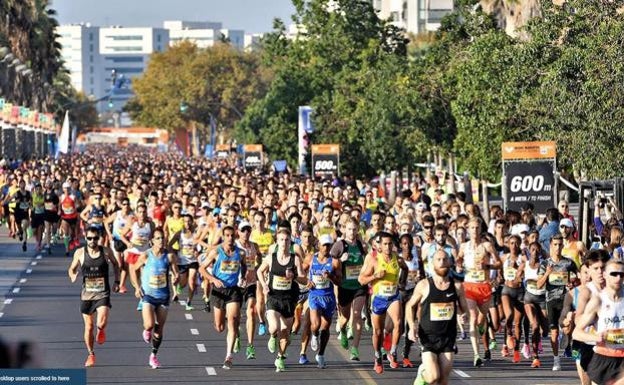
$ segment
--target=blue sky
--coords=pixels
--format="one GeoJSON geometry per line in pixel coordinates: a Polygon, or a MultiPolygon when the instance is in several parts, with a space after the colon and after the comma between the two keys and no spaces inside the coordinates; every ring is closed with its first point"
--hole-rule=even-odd
{"type": "Polygon", "coordinates": [[[290,0],[52,0],[52,8],[57,9],[59,24],[86,22],[99,26],[115,25],[130,26],[149,26],[162,27],[162,21],[167,20],[209,21],[222,22],[224,28],[235,29],[244,29],[246,33],[259,33],[271,31],[273,19],[277,17],[281,18],[287,25],[291,23],[289,16],[295,12],[290,0]]]}

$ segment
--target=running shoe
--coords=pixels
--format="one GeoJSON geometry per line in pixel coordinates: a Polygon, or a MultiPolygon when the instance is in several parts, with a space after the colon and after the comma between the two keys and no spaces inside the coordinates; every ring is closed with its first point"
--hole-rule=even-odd
{"type": "Polygon", "coordinates": [[[124,294],[127,293],[127,288],[126,290],[125,284],[124,286],[120,286],[119,291],[120,294],[124,294]]]}
{"type": "Polygon", "coordinates": [[[96,342],[101,345],[102,344],[104,344],[106,340],[106,334],[104,329],[102,328],[98,328],[96,336],[96,342]]]}
{"type": "Polygon", "coordinates": [[[502,348],[501,353],[502,357],[508,357],[510,355],[508,347],[505,344],[502,348]]]}
{"type": "Polygon", "coordinates": [[[267,329],[265,323],[263,322],[262,321],[259,325],[258,330],[258,334],[259,336],[263,336],[267,333],[267,329]]]}
{"type": "Polygon", "coordinates": [[[420,364],[418,369],[417,376],[413,384],[414,385],[428,385],[428,384],[424,379],[423,375],[424,369],[425,371],[424,365],[420,364]]]}
{"type": "Polygon", "coordinates": [[[344,349],[348,349],[348,343],[349,345],[347,333],[341,331],[339,335],[339,338],[340,344],[344,349]]]}
{"type": "Polygon", "coordinates": [[[392,334],[390,333],[386,333],[384,332],[383,348],[387,351],[390,351],[392,343],[392,334]]]}
{"type": "Polygon", "coordinates": [[[383,363],[381,358],[376,358],[375,360],[374,367],[374,371],[378,374],[382,374],[384,370],[383,367],[383,363]]]}
{"type": "Polygon", "coordinates": [[[484,358],[486,361],[490,361],[491,359],[491,351],[489,350],[485,350],[484,354],[484,358]]]}
{"type": "Polygon", "coordinates": [[[514,350],[513,357],[512,361],[515,363],[519,363],[521,361],[521,357],[520,352],[519,350],[514,350]]]}
{"type": "Polygon", "coordinates": [[[255,356],[255,348],[253,345],[249,345],[246,349],[246,357],[248,360],[257,358],[255,356]]]}
{"type": "Polygon", "coordinates": [[[190,311],[194,310],[194,307],[192,305],[187,302],[187,304],[185,306],[185,311],[190,311]]]}
{"type": "Polygon", "coordinates": [[[479,335],[483,335],[485,331],[485,329],[482,325],[478,325],[477,330],[478,328],[479,335]]]}
{"type": "Polygon", "coordinates": [[[530,359],[530,350],[529,345],[525,343],[526,344],[523,344],[521,351],[522,351],[522,355],[523,355],[525,359],[530,359]]]}
{"type": "Polygon", "coordinates": [[[157,357],[154,353],[151,353],[149,357],[149,365],[152,369],[156,369],[161,367],[161,365],[157,357]]]}
{"type": "Polygon", "coordinates": [[[299,358],[299,364],[301,365],[305,365],[309,363],[309,361],[306,355],[307,354],[301,354],[299,358]]]}
{"type": "Polygon", "coordinates": [[[203,310],[205,312],[206,312],[210,313],[211,311],[211,306],[210,301],[205,301],[205,306],[203,310]]]}
{"type": "Polygon", "coordinates": [[[396,369],[400,366],[397,359],[397,353],[388,355],[389,364],[391,368],[396,369]]]}
{"type": "Polygon", "coordinates": [[[87,367],[91,367],[95,366],[96,359],[95,358],[95,354],[89,354],[85,362],[84,366],[87,367]]]}
{"type": "Polygon", "coordinates": [[[402,363],[403,368],[413,368],[414,366],[412,362],[411,362],[409,358],[405,357],[404,356],[402,363]]]}
{"type": "Polygon", "coordinates": [[[317,367],[321,369],[325,369],[326,368],[326,364],[325,359],[323,355],[318,355],[318,353],[315,357],[315,359],[317,363],[317,367]]]}
{"type": "Polygon", "coordinates": [[[237,336],[234,343],[233,349],[233,353],[238,353],[240,351],[241,345],[241,341],[239,336],[237,336]]]}
{"type": "Polygon", "coordinates": [[[358,361],[360,360],[359,355],[359,351],[357,347],[353,346],[352,346],[350,350],[350,360],[354,361],[358,361]]]}
{"type": "Polygon", "coordinates": [[[142,332],[142,336],[145,343],[149,344],[151,341],[152,334],[151,330],[145,330],[142,332]]]}
{"type": "Polygon", "coordinates": [[[319,347],[319,337],[312,334],[310,342],[310,347],[312,351],[317,351],[319,347]]]}
{"type": "Polygon", "coordinates": [[[478,354],[474,356],[473,366],[475,367],[479,367],[483,366],[483,362],[479,355],[478,354]]]}
{"type": "Polygon", "coordinates": [[[560,357],[556,356],[554,357],[553,358],[553,366],[552,371],[559,371],[561,370],[560,357]]]}
{"type": "Polygon", "coordinates": [[[224,361],[222,368],[228,370],[232,368],[232,362],[233,360],[231,356],[228,356],[224,361]]]}
{"type": "Polygon", "coordinates": [[[347,338],[348,340],[352,340],[354,338],[353,329],[351,325],[347,325],[347,338]]]}
{"type": "Polygon", "coordinates": [[[494,339],[492,339],[489,344],[489,350],[496,350],[498,347],[497,341],[494,339]]]}
{"type": "Polygon", "coordinates": [[[541,364],[540,360],[538,358],[534,358],[531,365],[531,368],[540,368],[541,364]]]}
{"type": "Polygon", "coordinates": [[[276,368],[275,372],[281,372],[285,371],[285,359],[282,357],[277,357],[274,363],[276,368]]]}
{"type": "Polygon", "coordinates": [[[270,353],[275,353],[277,345],[277,342],[275,337],[274,336],[270,336],[267,346],[270,353]]]}
{"type": "Polygon", "coordinates": [[[467,339],[467,335],[466,331],[462,331],[460,335],[460,340],[465,340],[467,339]]]}

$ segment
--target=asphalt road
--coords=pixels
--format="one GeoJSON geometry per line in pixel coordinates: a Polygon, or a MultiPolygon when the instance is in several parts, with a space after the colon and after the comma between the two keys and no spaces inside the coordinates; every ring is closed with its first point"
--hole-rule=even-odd
{"type": "MultiPolygon", "coordinates": [[[[273,357],[266,348],[267,336],[256,338],[257,360],[245,360],[243,343],[242,352],[235,356],[233,369],[225,370],[221,368],[225,351],[225,334],[218,334],[213,327],[212,314],[197,310],[188,313],[179,304],[172,304],[164,333],[164,340],[159,353],[162,369],[151,370],[147,364],[150,348],[142,341],[140,316],[135,309],[137,302],[131,293],[114,294],[110,320],[107,330],[107,341],[103,346],[96,345],[97,366],[87,370],[88,384],[195,384],[199,383],[256,384],[295,383],[300,385],[329,383],[333,385],[358,383],[386,385],[411,384],[416,376],[416,369],[392,369],[386,364],[384,374],[378,375],[373,372],[370,332],[364,335],[361,346],[361,362],[349,362],[347,352],[340,347],[332,326],[332,335],[326,354],[328,369],[320,370],[314,364],[298,365],[299,337],[294,336],[290,349],[285,373],[274,373],[273,357]]],[[[0,232],[0,293],[3,297],[0,302],[0,334],[4,339],[17,340],[25,339],[37,341],[43,353],[43,368],[82,368],[87,354],[82,338],[83,325],[79,309],[80,283],[70,284],[66,271],[71,259],[64,257],[61,246],[54,247],[53,254],[29,252],[23,253],[18,243],[7,237],[4,227],[0,232]]],[[[517,365],[502,359],[499,352],[493,352],[494,359],[481,368],[472,368],[472,354],[468,341],[459,341],[459,351],[451,380],[452,384],[570,384],[578,382],[572,360],[562,359],[563,371],[551,372],[552,362],[546,340],[541,369],[530,369],[530,361],[524,360],[517,365]]],[[[412,361],[419,362],[417,353],[412,353],[412,361]]],[[[309,351],[307,356],[313,361],[314,353],[309,351]]]]}

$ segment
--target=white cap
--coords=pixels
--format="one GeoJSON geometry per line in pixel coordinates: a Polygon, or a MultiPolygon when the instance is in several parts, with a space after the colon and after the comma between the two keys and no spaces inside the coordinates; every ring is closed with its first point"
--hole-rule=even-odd
{"type": "Polygon", "coordinates": [[[328,234],[323,234],[319,239],[319,244],[322,245],[328,244],[332,244],[334,243],[332,237],[328,234]]]}
{"type": "Polygon", "coordinates": [[[238,226],[238,230],[241,231],[245,228],[247,227],[252,228],[251,224],[250,223],[246,221],[241,221],[238,226]]]}
{"type": "Polygon", "coordinates": [[[69,182],[65,182],[62,184],[62,188],[70,188],[71,186],[69,182]]]}
{"type": "Polygon", "coordinates": [[[569,228],[573,228],[574,226],[572,221],[568,218],[565,218],[560,221],[560,226],[564,226],[569,228]]]}
{"type": "Polygon", "coordinates": [[[527,233],[531,230],[530,229],[528,225],[521,223],[513,225],[511,231],[512,236],[513,235],[519,235],[524,232],[527,233]]]}

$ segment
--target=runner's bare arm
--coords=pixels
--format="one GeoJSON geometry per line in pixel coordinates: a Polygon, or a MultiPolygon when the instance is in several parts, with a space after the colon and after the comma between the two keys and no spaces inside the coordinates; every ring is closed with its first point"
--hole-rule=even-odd
{"type": "Polygon", "coordinates": [[[405,318],[409,325],[410,331],[408,338],[414,341],[416,340],[417,322],[415,315],[415,310],[419,305],[428,295],[429,289],[429,285],[428,280],[422,280],[418,282],[415,288],[411,298],[406,304],[405,311],[405,318]]]}
{"type": "Polygon", "coordinates": [[[218,250],[213,248],[208,254],[206,258],[200,267],[199,271],[203,278],[210,283],[219,288],[223,287],[223,283],[218,279],[208,272],[208,267],[212,265],[215,261],[218,255],[218,250]]]}
{"type": "Polygon", "coordinates": [[[266,275],[270,269],[271,258],[267,258],[262,261],[257,271],[257,279],[265,293],[268,293],[269,289],[268,287],[268,283],[266,279],[266,275]]]}
{"type": "Polygon", "coordinates": [[[78,274],[78,268],[80,267],[81,261],[80,256],[83,254],[82,249],[78,249],[74,254],[72,261],[68,269],[68,273],[71,283],[75,282],[78,274]]]}
{"type": "Polygon", "coordinates": [[[572,334],[573,339],[583,342],[590,343],[595,342],[598,346],[604,342],[604,334],[596,334],[587,332],[586,328],[593,324],[598,315],[601,305],[601,301],[600,296],[592,296],[585,309],[585,311],[581,316],[579,321],[576,325],[572,334]]]}
{"type": "Polygon", "coordinates": [[[455,282],[455,285],[458,297],[459,307],[460,305],[460,310],[462,314],[467,312],[468,311],[468,307],[463,286],[464,285],[460,282],[455,282]]]}

